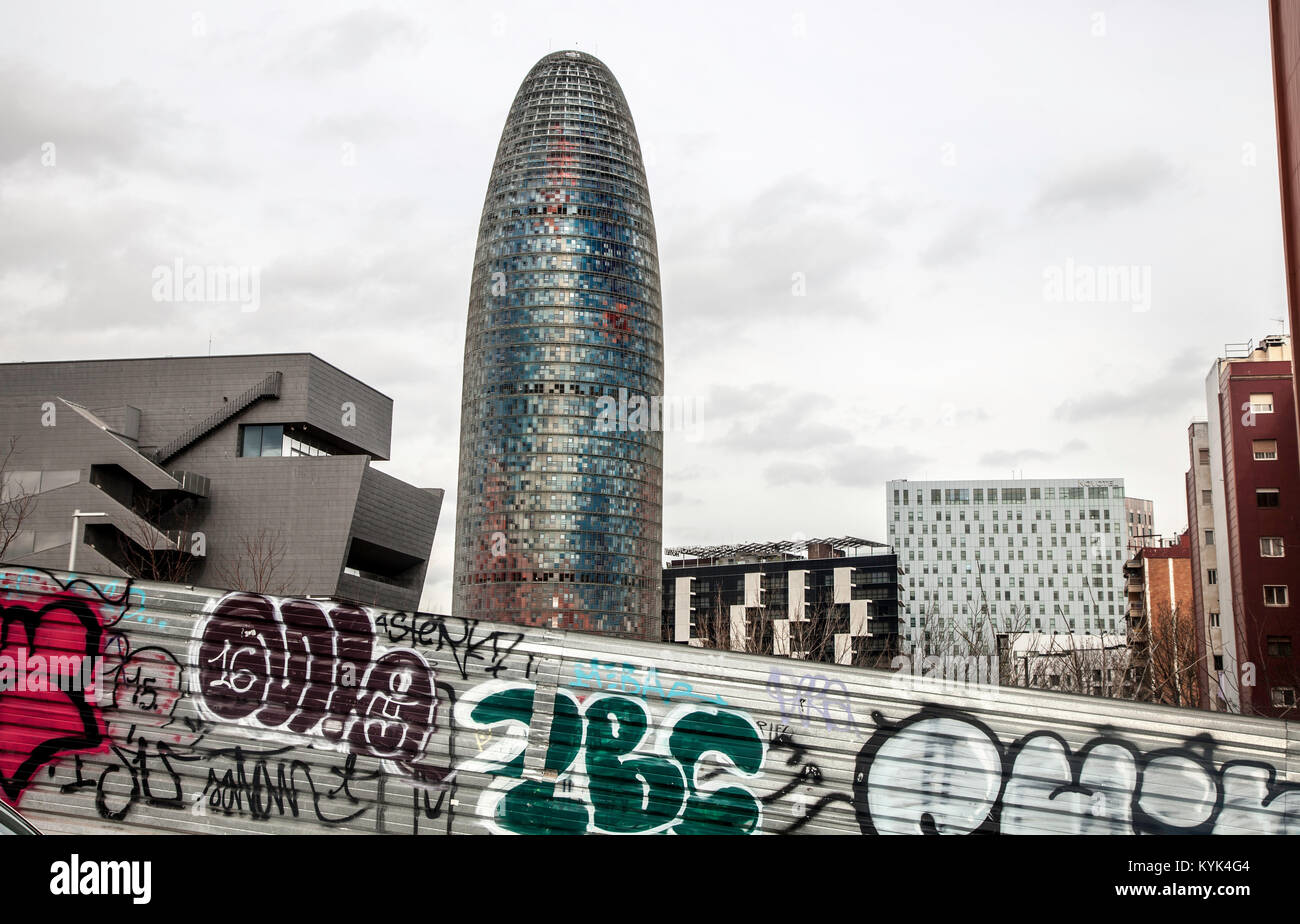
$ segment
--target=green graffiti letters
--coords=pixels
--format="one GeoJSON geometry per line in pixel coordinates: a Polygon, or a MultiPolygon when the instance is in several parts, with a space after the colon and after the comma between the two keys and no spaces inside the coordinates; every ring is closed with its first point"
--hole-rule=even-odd
{"type": "Polygon", "coordinates": [[[753,722],[743,713],[696,705],[677,706],[656,728],[644,702],[617,694],[598,694],[581,703],[568,691],[558,690],[541,778],[528,778],[524,766],[528,727],[532,720],[534,691],[531,685],[493,681],[474,689],[457,708],[464,725],[480,731],[480,755],[462,764],[458,772],[483,772],[498,778],[480,799],[479,813],[493,830],[522,834],[671,832],[681,834],[755,833],[761,829],[761,803],[748,788],[725,779],[724,774],[754,779],[762,772],[767,747],[753,722]]]}
{"type": "Polygon", "coordinates": [[[697,794],[694,779],[701,756],[712,752],[726,756],[742,772],[755,776],[761,769],[764,758],[764,745],[750,721],[734,713],[711,709],[697,709],[683,716],[677,723],[669,740],[671,754],[686,771],[693,795],[677,834],[712,834],[749,833],[757,830],[760,819],[759,804],[748,790],[734,786],[725,787],[707,795],[697,794]]]}

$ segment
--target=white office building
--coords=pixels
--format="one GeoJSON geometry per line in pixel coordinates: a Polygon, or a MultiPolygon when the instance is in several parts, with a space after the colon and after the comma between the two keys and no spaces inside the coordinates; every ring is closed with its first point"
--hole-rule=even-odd
{"type": "Polygon", "coordinates": [[[899,606],[900,633],[909,641],[946,632],[962,638],[983,625],[986,634],[1059,633],[1090,635],[1125,633],[1126,594],[1123,568],[1127,552],[1127,521],[1123,479],[1017,479],[1013,480],[891,481],[886,484],[886,511],[889,540],[897,551],[906,593],[899,606]]]}

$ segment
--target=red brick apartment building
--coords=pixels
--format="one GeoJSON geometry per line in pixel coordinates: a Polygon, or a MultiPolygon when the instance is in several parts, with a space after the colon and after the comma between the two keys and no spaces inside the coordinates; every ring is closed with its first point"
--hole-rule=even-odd
{"type": "Polygon", "coordinates": [[[1190,530],[1171,541],[1151,539],[1137,550],[1125,567],[1129,607],[1128,630],[1131,669],[1138,699],[1178,706],[1198,706],[1204,701],[1202,691],[1207,681],[1204,638],[1199,626],[1195,602],[1190,530]]]}
{"type": "Polygon", "coordinates": [[[1294,596],[1300,589],[1300,466],[1290,340],[1286,335],[1271,335],[1259,343],[1227,348],[1206,379],[1208,422],[1200,446],[1192,429],[1192,470],[1188,475],[1188,506],[1194,595],[1201,610],[1196,621],[1206,674],[1201,705],[1250,714],[1295,717],[1300,689],[1300,612],[1294,596]],[[1209,588],[1217,589],[1218,611],[1208,608],[1209,588]],[[1200,469],[1208,463],[1208,480],[1200,469]]]}
{"type": "MultiPolygon", "coordinates": [[[[1269,0],[1274,83],[1283,242],[1286,273],[1289,325],[1288,330],[1293,333],[1300,328],[1300,280],[1296,277],[1300,270],[1300,4],[1290,0],[1269,0]]],[[[1293,401],[1300,406],[1300,377],[1295,374],[1295,359],[1293,355],[1293,401]]],[[[1300,431],[1300,419],[1295,423],[1300,431]]]]}

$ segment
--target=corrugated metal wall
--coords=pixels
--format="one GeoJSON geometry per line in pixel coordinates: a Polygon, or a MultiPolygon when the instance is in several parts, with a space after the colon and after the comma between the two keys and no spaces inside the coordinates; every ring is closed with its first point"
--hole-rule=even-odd
{"type": "Polygon", "coordinates": [[[354,832],[377,833],[586,832],[635,833],[1156,832],[1287,832],[1299,819],[1293,723],[806,663],[349,606],[109,579],[83,579],[24,569],[0,569],[0,794],[48,832],[354,832]],[[52,657],[102,659],[102,674],[91,690],[41,690],[33,679],[52,657]]]}

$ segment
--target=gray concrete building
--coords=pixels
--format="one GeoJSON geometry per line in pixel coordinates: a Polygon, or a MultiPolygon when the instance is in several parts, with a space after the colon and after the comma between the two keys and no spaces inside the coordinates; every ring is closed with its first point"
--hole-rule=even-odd
{"type": "Polygon", "coordinates": [[[76,550],[78,570],[284,594],[329,596],[365,604],[404,609],[417,608],[443,497],[442,489],[415,487],[373,468],[372,461],[389,459],[393,400],[312,354],[278,354],[0,364],[0,450],[6,518],[0,529],[0,560],[16,565],[67,567],[75,510],[105,515],[84,519],[76,550]]]}
{"type": "Polygon", "coordinates": [[[1190,465],[1185,477],[1186,483],[1193,598],[1201,663],[1204,693],[1202,707],[1217,711],[1236,711],[1239,707],[1235,670],[1225,670],[1225,632],[1222,625],[1219,586],[1219,565],[1215,541],[1215,514],[1209,421],[1192,421],[1188,429],[1190,465]]]}

